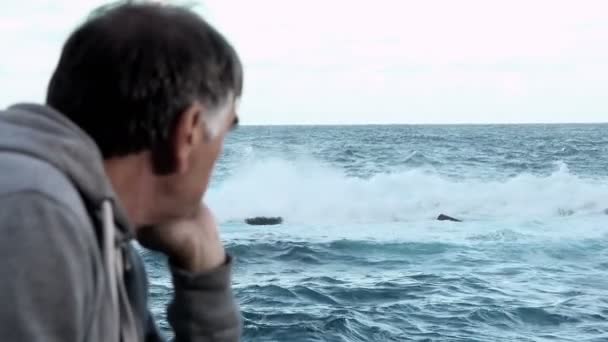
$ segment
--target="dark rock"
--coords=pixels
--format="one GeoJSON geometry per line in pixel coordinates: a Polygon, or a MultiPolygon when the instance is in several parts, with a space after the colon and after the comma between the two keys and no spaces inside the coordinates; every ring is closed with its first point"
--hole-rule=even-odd
{"type": "Polygon", "coordinates": [[[461,222],[463,221],[449,216],[448,215],[440,214],[437,218],[438,221],[448,221],[457,222],[461,222]]]}
{"type": "Polygon", "coordinates": [[[247,218],[244,222],[250,225],[277,225],[282,223],[284,218],[280,217],[255,217],[251,218],[247,218]]]}

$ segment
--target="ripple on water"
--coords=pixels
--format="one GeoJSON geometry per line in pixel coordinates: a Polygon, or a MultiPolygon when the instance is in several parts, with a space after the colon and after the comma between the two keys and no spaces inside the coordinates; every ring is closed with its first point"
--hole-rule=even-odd
{"type": "MultiPolygon", "coordinates": [[[[228,250],[236,256],[239,271],[248,275],[238,279],[239,285],[235,290],[245,317],[245,341],[402,341],[406,340],[451,341],[493,341],[497,340],[530,341],[537,339],[566,341],[573,336],[554,333],[571,331],[583,334],[589,339],[605,337],[608,333],[603,327],[608,320],[608,301],[599,296],[605,285],[603,278],[605,262],[597,259],[606,253],[606,240],[551,241],[542,243],[525,235],[506,229],[471,236],[467,243],[421,242],[388,242],[341,240],[330,242],[287,241],[261,242],[253,240],[228,243],[228,250]]],[[[169,296],[167,285],[157,281],[151,285],[151,298],[162,304],[169,296]]],[[[159,268],[164,261],[150,255],[145,258],[159,268]]],[[[155,307],[154,315],[164,315],[155,307]]],[[[163,321],[162,330],[169,328],[163,321]]]]}

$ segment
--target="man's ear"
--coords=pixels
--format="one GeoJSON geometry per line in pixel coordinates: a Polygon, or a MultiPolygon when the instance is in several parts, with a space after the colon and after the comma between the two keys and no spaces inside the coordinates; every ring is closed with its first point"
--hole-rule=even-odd
{"type": "Polygon", "coordinates": [[[191,155],[204,138],[202,135],[204,131],[201,126],[204,123],[202,119],[202,107],[198,104],[192,104],[180,115],[175,126],[174,143],[174,151],[176,166],[176,172],[181,173],[185,172],[190,168],[191,155]]]}

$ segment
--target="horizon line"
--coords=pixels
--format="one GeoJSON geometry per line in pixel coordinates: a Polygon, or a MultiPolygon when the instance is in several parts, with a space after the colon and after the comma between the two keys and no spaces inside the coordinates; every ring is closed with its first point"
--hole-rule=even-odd
{"type": "Polygon", "coordinates": [[[608,120],[601,122],[491,122],[485,123],[481,122],[461,123],[239,123],[239,126],[259,127],[262,126],[327,126],[329,127],[334,126],[485,126],[494,125],[498,126],[535,125],[603,125],[608,124],[608,120]]]}

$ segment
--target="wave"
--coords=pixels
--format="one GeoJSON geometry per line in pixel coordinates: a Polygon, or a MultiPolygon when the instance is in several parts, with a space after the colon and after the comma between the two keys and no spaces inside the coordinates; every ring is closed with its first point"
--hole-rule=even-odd
{"type": "Polygon", "coordinates": [[[319,265],[331,263],[350,264],[360,267],[375,266],[379,264],[386,268],[390,268],[394,264],[402,266],[416,258],[427,258],[434,255],[440,255],[454,251],[461,251],[466,250],[466,246],[435,242],[423,242],[379,243],[367,241],[343,240],[331,241],[333,242],[319,243],[292,241],[259,242],[253,243],[231,242],[226,245],[231,254],[236,255],[242,264],[257,263],[261,260],[284,262],[292,264],[298,264],[319,265]]]}
{"type": "Polygon", "coordinates": [[[471,321],[477,321],[497,325],[501,324],[506,327],[510,327],[518,324],[529,325],[552,326],[556,326],[567,323],[578,323],[581,319],[564,314],[552,313],[543,308],[525,307],[518,307],[510,310],[498,309],[478,309],[471,313],[468,317],[471,321]]]}
{"type": "MultiPolygon", "coordinates": [[[[254,340],[263,336],[272,336],[274,340],[283,340],[288,332],[292,336],[307,336],[307,340],[323,340],[350,341],[366,341],[370,340],[399,341],[406,337],[429,338],[431,333],[436,340],[451,340],[460,334],[458,340],[471,340],[470,336],[477,336],[479,341],[503,339],[507,333],[513,340],[531,331],[551,331],[561,326],[572,327],[584,321],[588,328],[595,327],[587,333],[603,336],[606,330],[598,327],[608,318],[598,305],[588,308],[572,308],[552,305],[546,306],[532,306],[523,301],[516,303],[508,303],[481,296],[456,295],[457,298],[447,303],[429,300],[428,286],[383,286],[379,284],[373,288],[311,288],[299,285],[294,287],[268,286],[248,286],[237,291],[237,296],[244,302],[243,306],[247,338],[254,340]]],[[[431,284],[435,287],[448,287],[450,280],[446,278],[446,283],[431,284]]],[[[563,337],[558,340],[570,340],[563,337]]],[[[555,341],[558,336],[552,336],[555,341]]]]}
{"type": "Polygon", "coordinates": [[[505,180],[491,180],[480,178],[455,179],[443,176],[429,169],[415,169],[398,172],[376,174],[368,178],[359,178],[348,175],[345,170],[329,166],[316,160],[272,158],[254,161],[250,160],[231,167],[231,174],[212,187],[206,197],[221,221],[240,220],[253,216],[282,216],[289,222],[313,223],[318,222],[340,223],[363,222],[395,222],[434,219],[440,212],[468,219],[477,219],[509,217],[540,219],[551,217],[603,214],[608,206],[608,180],[582,178],[570,172],[565,162],[558,164],[557,170],[548,176],[523,173],[505,180]]]}

